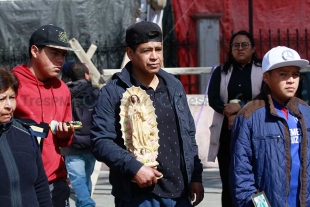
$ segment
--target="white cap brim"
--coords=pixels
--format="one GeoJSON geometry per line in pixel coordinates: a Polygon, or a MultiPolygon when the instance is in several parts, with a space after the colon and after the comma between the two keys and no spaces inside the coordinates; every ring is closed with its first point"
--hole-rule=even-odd
{"type": "Polygon", "coordinates": [[[304,59],[299,59],[301,60],[288,60],[283,62],[277,63],[268,68],[265,72],[278,68],[288,66],[296,66],[302,69],[302,68],[306,68],[309,64],[309,61],[304,59]]]}

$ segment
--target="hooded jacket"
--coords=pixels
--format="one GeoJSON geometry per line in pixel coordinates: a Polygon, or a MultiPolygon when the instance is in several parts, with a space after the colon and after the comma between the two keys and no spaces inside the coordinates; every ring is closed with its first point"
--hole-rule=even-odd
{"type": "Polygon", "coordinates": [[[35,138],[31,136],[27,128],[18,121],[13,118],[11,121],[0,125],[0,164],[1,168],[0,173],[1,180],[0,185],[0,206],[3,207],[52,207],[52,202],[50,197],[50,193],[46,175],[43,167],[41,155],[35,138]]]}
{"type": "Polygon", "coordinates": [[[63,156],[72,155],[79,155],[87,153],[91,153],[90,128],[93,109],[96,105],[99,92],[99,88],[93,87],[91,83],[84,79],[83,79],[67,83],[69,89],[71,93],[72,107],[72,111],[73,121],[82,121],[82,129],[76,129],[74,133],[72,141],[71,146],[61,149],[61,153],[63,156]]]}
{"type": "MultiPolygon", "coordinates": [[[[37,79],[37,78],[25,64],[13,68],[13,72],[17,78],[20,84],[17,97],[17,106],[14,115],[16,117],[29,118],[34,120],[38,123],[42,122],[49,123],[53,120],[60,122],[72,121],[71,100],[70,92],[66,84],[56,77],[43,82],[37,79]]],[[[66,147],[70,144],[72,136],[65,139],[58,139],[57,136],[50,132],[47,138],[43,138],[42,157],[44,166],[49,182],[52,182],[60,180],[67,180],[67,175],[64,160],[60,153],[60,147],[66,147]]]]}
{"type": "MultiPolygon", "coordinates": [[[[94,111],[92,122],[91,131],[92,151],[97,160],[106,163],[110,168],[110,175],[109,179],[112,186],[112,194],[117,198],[125,200],[129,200],[131,196],[130,186],[133,178],[143,164],[135,159],[134,155],[128,152],[125,147],[119,122],[120,122],[120,101],[126,89],[132,86],[130,79],[130,73],[129,71],[132,66],[130,61],[121,72],[116,74],[112,77],[112,81],[101,89],[97,104],[94,111]]],[[[183,86],[180,81],[170,74],[160,69],[157,75],[163,79],[166,85],[170,99],[175,111],[181,138],[180,146],[183,156],[185,164],[185,176],[187,181],[188,187],[191,182],[202,182],[202,165],[198,153],[198,148],[195,137],[195,124],[187,103],[186,95],[183,86]]]]}
{"type": "MultiPolygon", "coordinates": [[[[262,93],[240,110],[235,120],[232,131],[231,150],[230,185],[234,206],[243,207],[250,207],[254,206],[250,197],[260,191],[264,191],[272,207],[283,207],[288,206],[288,198],[290,187],[291,158],[290,149],[291,142],[290,133],[286,120],[278,115],[274,106],[268,87],[265,86],[262,93]]],[[[288,111],[298,118],[302,131],[302,135],[300,145],[300,187],[299,198],[301,207],[306,207],[310,206],[310,152],[309,148],[310,138],[310,108],[305,102],[293,96],[286,106],[288,111]]]]}

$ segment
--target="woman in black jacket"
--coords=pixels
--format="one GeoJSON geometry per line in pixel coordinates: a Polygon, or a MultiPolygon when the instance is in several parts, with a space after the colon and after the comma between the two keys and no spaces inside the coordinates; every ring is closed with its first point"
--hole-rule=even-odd
{"type": "Polygon", "coordinates": [[[261,60],[257,58],[255,51],[255,46],[253,36],[244,30],[242,30],[232,35],[230,42],[230,49],[227,59],[222,66],[217,67],[214,71],[211,78],[209,86],[208,95],[209,104],[215,111],[211,132],[211,138],[209,154],[209,160],[214,161],[216,156],[218,159],[219,167],[222,184],[222,207],[231,207],[232,205],[228,182],[229,174],[230,152],[230,130],[233,124],[235,117],[238,112],[246,103],[259,94],[262,83],[262,77],[261,60]],[[210,151],[214,151],[212,155],[210,155],[210,151]]]}
{"type": "Polygon", "coordinates": [[[52,207],[52,205],[48,182],[43,166],[40,149],[39,149],[36,137],[32,135],[29,125],[22,121],[13,118],[13,113],[16,107],[16,96],[18,87],[18,83],[13,74],[10,72],[0,68],[0,168],[0,206],[11,207],[52,207]]]}

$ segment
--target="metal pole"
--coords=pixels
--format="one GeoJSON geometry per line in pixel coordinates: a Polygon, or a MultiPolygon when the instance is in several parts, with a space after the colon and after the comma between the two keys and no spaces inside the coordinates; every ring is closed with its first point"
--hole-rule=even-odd
{"type": "Polygon", "coordinates": [[[249,33],[253,35],[253,9],[252,0],[248,0],[249,14],[249,33]]]}

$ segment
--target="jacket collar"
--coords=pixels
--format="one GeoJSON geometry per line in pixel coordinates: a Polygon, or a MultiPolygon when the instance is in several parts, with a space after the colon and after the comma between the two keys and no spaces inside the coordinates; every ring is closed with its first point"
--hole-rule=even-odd
{"type": "Polygon", "coordinates": [[[10,128],[12,124],[13,120],[12,122],[13,119],[12,118],[9,122],[3,123],[0,124],[0,132],[1,134],[7,132],[10,128]]]}
{"type": "MultiPolygon", "coordinates": [[[[305,102],[296,97],[292,97],[288,102],[285,107],[287,107],[289,111],[297,117],[300,118],[302,117],[298,108],[298,104],[306,104],[305,102]]],[[[270,92],[270,90],[267,84],[263,86],[262,92],[264,95],[266,102],[269,105],[270,111],[273,114],[277,114],[270,92]]]]}

